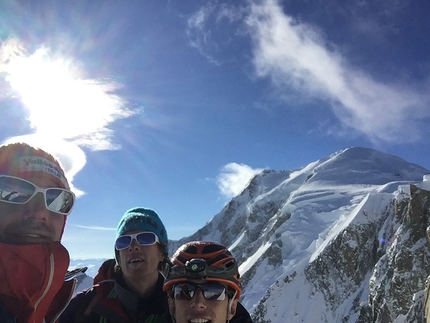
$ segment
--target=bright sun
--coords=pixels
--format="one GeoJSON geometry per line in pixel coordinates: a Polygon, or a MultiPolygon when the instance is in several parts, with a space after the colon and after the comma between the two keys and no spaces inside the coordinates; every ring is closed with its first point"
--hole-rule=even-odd
{"type": "Polygon", "coordinates": [[[7,75],[6,79],[18,94],[24,104],[29,110],[29,120],[32,126],[39,133],[47,135],[55,134],[57,138],[91,140],[99,140],[102,145],[107,144],[108,140],[102,141],[109,133],[106,126],[117,118],[126,117],[131,114],[124,106],[123,101],[111,92],[113,89],[112,85],[82,78],[78,70],[72,61],[59,57],[52,57],[48,50],[40,49],[30,56],[14,56],[7,65],[7,75]]]}

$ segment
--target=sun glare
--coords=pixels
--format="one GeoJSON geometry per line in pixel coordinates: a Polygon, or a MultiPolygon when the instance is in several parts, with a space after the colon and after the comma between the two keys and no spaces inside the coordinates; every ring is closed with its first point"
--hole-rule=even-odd
{"type": "Polygon", "coordinates": [[[108,84],[82,78],[77,67],[72,62],[60,57],[53,58],[47,50],[39,49],[31,56],[17,56],[9,61],[7,71],[8,75],[6,79],[17,93],[26,107],[29,111],[29,120],[32,126],[37,132],[45,134],[54,134],[59,138],[76,140],[94,135],[102,146],[108,145],[108,130],[106,126],[116,119],[129,116],[131,112],[124,108],[124,102],[117,96],[112,93],[113,88],[112,84],[108,84]]]}

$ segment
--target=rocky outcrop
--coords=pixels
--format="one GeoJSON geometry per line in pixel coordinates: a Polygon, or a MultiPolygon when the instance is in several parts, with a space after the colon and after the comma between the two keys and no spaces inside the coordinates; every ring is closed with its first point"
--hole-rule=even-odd
{"type": "Polygon", "coordinates": [[[366,305],[370,314],[370,322],[394,322],[397,318],[410,317],[403,322],[424,322],[422,300],[420,296],[425,288],[426,279],[430,272],[430,255],[426,233],[429,221],[430,209],[430,191],[422,190],[411,184],[410,191],[411,195],[407,202],[401,201],[395,209],[394,220],[395,226],[381,228],[390,241],[376,263],[370,279],[369,299],[366,305]]]}

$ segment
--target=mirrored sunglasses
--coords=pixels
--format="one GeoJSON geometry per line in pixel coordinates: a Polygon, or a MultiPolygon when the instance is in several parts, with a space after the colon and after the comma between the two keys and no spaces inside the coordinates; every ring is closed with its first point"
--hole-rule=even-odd
{"type": "Polygon", "coordinates": [[[172,297],[176,300],[191,300],[194,296],[197,290],[200,289],[203,295],[206,300],[217,300],[221,301],[225,299],[226,293],[226,288],[223,284],[215,282],[209,282],[201,284],[196,284],[188,282],[184,282],[186,283],[182,283],[175,285],[172,289],[172,297]]]}
{"type": "Polygon", "coordinates": [[[122,235],[116,239],[115,246],[116,250],[122,250],[128,248],[131,244],[133,239],[135,239],[139,245],[146,246],[152,245],[159,242],[158,236],[155,233],[151,232],[141,232],[139,233],[122,235]]]}
{"type": "Polygon", "coordinates": [[[0,175],[0,202],[3,202],[13,204],[25,204],[33,198],[39,192],[43,194],[46,208],[50,211],[67,216],[71,211],[74,204],[75,197],[74,193],[69,190],[55,187],[51,188],[41,188],[29,181],[17,177],[5,175],[0,175]]]}

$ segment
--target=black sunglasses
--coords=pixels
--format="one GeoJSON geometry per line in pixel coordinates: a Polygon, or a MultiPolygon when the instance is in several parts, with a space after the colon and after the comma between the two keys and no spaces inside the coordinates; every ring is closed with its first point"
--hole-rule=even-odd
{"type": "Polygon", "coordinates": [[[203,295],[206,300],[217,300],[221,301],[225,299],[227,290],[226,286],[220,283],[214,282],[208,282],[201,284],[196,284],[189,282],[183,282],[185,283],[180,283],[176,285],[172,288],[172,297],[176,300],[191,300],[195,295],[197,289],[200,289],[203,295]]]}

